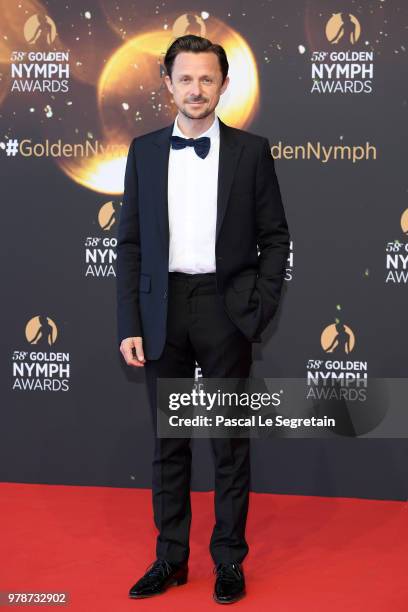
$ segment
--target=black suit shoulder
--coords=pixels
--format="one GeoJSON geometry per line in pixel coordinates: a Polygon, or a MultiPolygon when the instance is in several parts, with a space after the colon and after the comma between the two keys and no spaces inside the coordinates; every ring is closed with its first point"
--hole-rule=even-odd
{"type": "Polygon", "coordinates": [[[264,147],[267,142],[269,146],[269,140],[264,136],[243,130],[228,125],[227,127],[235,137],[241,142],[247,146],[252,146],[259,151],[259,147],[264,147]]]}
{"type": "Polygon", "coordinates": [[[133,144],[136,142],[139,144],[143,144],[152,140],[155,140],[157,136],[158,136],[165,131],[169,129],[170,126],[165,126],[165,127],[142,134],[137,136],[133,138],[131,144],[133,144]]]}
{"type": "Polygon", "coordinates": [[[241,139],[247,143],[251,143],[255,145],[259,145],[264,143],[267,138],[261,135],[248,131],[237,128],[230,126],[227,127],[232,131],[237,138],[241,139]]]}
{"type": "MultiPolygon", "coordinates": [[[[224,127],[228,130],[230,134],[240,142],[258,159],[264,150],[270,149],[269,139],[264,136],[228,125],[222,122],[224,127]]],[[[141,152],[144,148],[144,146],[149,144],[160,138],[162,133],[170,130],[173,124],[171,124],[164,127],[137,136],[133,138],[130,144],[130,150],[137,156],[137,152],[141,152]]]]}
{"type": "MultiPolygon", "coordinates": [[[[261,146],[267,138],[261,135],[248,131],[244,130],[225,124],[224,124],[226,128],[232,132],[236,137],[244,141],[249,144],[252,144],[256,146],[261,146]]],[[[154,139],[162,133],[170,128],[170,125],[157,129],[135,137],[133,138],[132,143],[136,141],[141,144],[144,142],[148,142],[153,139],[154,139]]]]}
{"type": "Polygon", "coordinates": [[[250,154],[259,159],[264,152],[268,150],[270,151],[270,146],[268,138],[261,135],[255,133],[230,126],[227,126],[231,133],[237,141],[243,144],[250,154]]]}

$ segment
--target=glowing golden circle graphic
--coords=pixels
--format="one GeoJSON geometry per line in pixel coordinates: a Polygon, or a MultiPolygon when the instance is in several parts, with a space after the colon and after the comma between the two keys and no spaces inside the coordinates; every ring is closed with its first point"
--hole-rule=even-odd
{"type": "MultiPolygon", "coordinates": [[[[125,43],[110,57],[99,79],[97,94],[99,111],[103,129],[105,146],[121,146],[122,152],[119,156],[98,155],[91,158],[68,158],[60,162],[62,169],[74,180],[84,186],[99,192],[110,194],[121,194],[123,190],[123,180],[128,146],[133,137],[169,125],[177,114],[177,109],[165,84],[163,58],[166,50],[173,40],[172,31],[154,30],[137,35],[125,43]]],[[[208,37],[218,42],[224,47],[228,57],[230,82],[225,92],[221,97],[216,110],[219,117],[228,124],[242,129],[251,121],[258,109],[259,101],[259,80],[255,58],[248,44],[242,36],[212,16],[205,24],[208,37]]],[[[190,22],[186,20],[179,23],[181,30],[190,22]]]]}

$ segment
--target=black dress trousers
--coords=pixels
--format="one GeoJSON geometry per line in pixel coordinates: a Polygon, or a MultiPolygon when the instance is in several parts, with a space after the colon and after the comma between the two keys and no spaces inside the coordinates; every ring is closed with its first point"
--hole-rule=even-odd
{"type": "MultiPolygon", "coordinates": [[[[157,378],[191,378],[194,382],[195,360],[199,365],[204,378],[248,378],[252,362],[252,344],[231,320],[225,310],[216,289],[215,273],[188,274],[181,272],[169,272],[167,332],[165,347],[159,359],[146,361],[145,370],[148,394],[155,436],[155,444],[153,461],[152,494],[154,519],[158,534],[156,545],[156,557],[175,562],[181,562],[189,558],[189,537],[191,521],[190,487],[191,467],[191,438],[158,438],[157,433],[157,409],[156,388],[157,378]]],[[[211,438],[211,442],[215,471],[215,524],[212,532],[209,549],[214,563],[242,562],[248,552],[245,531],[249,500],[250,478],[250,438],[211,438]]]]}

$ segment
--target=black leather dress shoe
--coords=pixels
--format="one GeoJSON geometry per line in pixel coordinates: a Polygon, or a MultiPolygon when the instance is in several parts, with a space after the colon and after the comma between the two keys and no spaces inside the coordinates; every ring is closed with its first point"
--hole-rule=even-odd
{"type": "Polygon", "coordinates": [[[147,569],[146,573],[132,587],[129,592],[129,597],[134,598],[143,598],[153,596],[164,592],[168,586],[175,585],[181,585],[187,583],[188,567],[187,561],[182,564],[176,564],[163,559],[156,559],[147,569]]]}
{"type": "Polygon", "coordinates": [[[232,603],[244,597],[245,593],[245,580],[243,570],[239,563],[233,562],[235,563],[222,563],[218,564],[214,567],[214,571],[217,575],[213,597],[216,602],[222,604],[232,603]]]}

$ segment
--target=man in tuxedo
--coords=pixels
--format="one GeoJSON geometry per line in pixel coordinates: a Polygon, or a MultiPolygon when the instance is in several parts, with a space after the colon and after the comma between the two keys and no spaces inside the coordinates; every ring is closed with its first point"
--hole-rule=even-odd
{"type": "MultiPolygon", "coordinates": [[[[157,378],[193,378],[197,360],[204,378],[248,378],[252,362],[252,343],[261,341],[260,335],[275,314],[279,302],[289,248],[289,234],[273,160],[267,138],[228,126],[214,112],[220,97],[229,84],[227,57],[223,48],[202,37],[186,35],[175,40],[168,49],[164,61],[166,72],[165,81],[179,111],[172,125],[134,138],[130,146],[125,173],[125,187],[118,232],[117,257],[117,309],[120,350],[128,366],[144,367],[155,434],[152,487],[154,519],[157,528],[156,559],[130,590],[129,597],[140,598],[162,593],[169,585],[187,582],[191,515],[190,496],[191,439],[157,437],[157,378]]],[[[245,535],[250,485],[249,437],[237,438],[211,438],[215,469],[215,523],[209,547],[216,576],[213,597],[219,603],[231,603],[246,594],[242,563],[249,550],[245,535]]]]}

